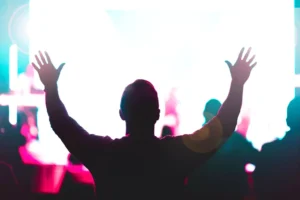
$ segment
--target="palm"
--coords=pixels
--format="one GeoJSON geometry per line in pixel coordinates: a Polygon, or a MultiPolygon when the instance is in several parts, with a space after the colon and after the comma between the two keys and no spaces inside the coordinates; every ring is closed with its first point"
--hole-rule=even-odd
{"type": "Polygon", "coordinates": [[[249,55],[251,51],[251,48],[248,49],[244,57],[243,58],[244,47],[240,52],[240,53],[237,60],[235,64],[233,66],[229,61],[225,61],[229,67],[230,69],[232,80],[241,84],[243,84],[247,81],[250,76],[252,70],[255,66],[257,63],[255,62],[253,63],[255,56],[253,56],[248,60],[249,55]]]}
{"type": "Polygon", "coordinates": [[[35,63],[32,63],[33,66],[38,73],[41,81],[44,85],[45,86],[49,86],[57,83],[60,73],[64,65],[64,63],[60,65],[58,69],[55,68],[47,52],[45,52],[46,60],[45,58],[41,52],[39,52],[40,58],[36,55],[35,57],[39,67],[36,66],[35,63]]]}

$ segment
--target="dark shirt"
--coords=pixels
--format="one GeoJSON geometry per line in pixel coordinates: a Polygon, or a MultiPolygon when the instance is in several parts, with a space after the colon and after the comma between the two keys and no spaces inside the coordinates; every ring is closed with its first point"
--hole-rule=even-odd
{"type": "Polygon", "coordinates": [[[203,165],[197,169],[195,171],[189,178],[188,187],[199,199],[242,199],[248,192],[248,177],[245,171],[245,164],[250,163],[255,164],[258,156],[258,151],[252,147],[252,144],[247,141],[243,136],[236,132],[232,134],[232,135],[224,145],[220,148],[217,153],[203,165]]]}
{"type": "Polygon", "coordinates": [[[98,199],[123,199],[124,196],[127,199],[185,199],[184,186],[184,179],[192,172],[194,168],[205,162],[214,152],[206,153],[202,154],[193,152],[185,146],[182,137],[167,137],[160,139],[153,137],[149,139],[137,141],[130,137],[125,137],[113,140],[108,137],[104,137],[93,135],[87,135],[86,148],[83,152],[82,145],[74,155],[89,169],[93,176],[96,186],[98,199]]]}
{"type": "Polygon", "coordinates": [[[300,189],[300,137],[299,133],[291,132],[290,130],[282,140],[276,140],[267,144],[263,145],[258,161],[257,166],[254,175],[256,183],[256,189],[260,199],[300,199],[299,187],[300,189]]]}

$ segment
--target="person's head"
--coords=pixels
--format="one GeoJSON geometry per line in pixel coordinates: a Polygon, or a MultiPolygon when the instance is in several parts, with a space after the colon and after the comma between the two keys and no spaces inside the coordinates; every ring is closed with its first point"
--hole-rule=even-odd
{"type": "Polygon", "coordinates": [[[172,136],[174,135],[172,127],[168,126],[164,125],[166,126],[163,126],[161,137],[172,136]]]}
{"type": "Polygon", "coordinates": [[[143,127],[148,128],[154,126],[159,117],[160,112],[159,107],[159,103],[158,96],[157,92],[154,87],[149,81],[138,79],[132,83],[127,86],[124,91],[121,100],[120,107],[120,111],[119,111],[121,119],[126,122],[127,128],[132,127],[130,128],[138,127],[142,128],[143,127]]]}
{"type": "Polygon", "coordinates": [[[295,130],[300,131],[300,97],[296,97],[291,101],[290,102],[287,109],[287,117],[286,121],[288,126],[289,126],[291,130],[295,130]]]}
{"type": "Polygon", "coordinates": [[[222,105],[220,101],[216,99],[211,99],[206,103],[203,114],[205,119],[205,123],[212,119],[212,118],[216,116],[221,106],[222,105]]]}

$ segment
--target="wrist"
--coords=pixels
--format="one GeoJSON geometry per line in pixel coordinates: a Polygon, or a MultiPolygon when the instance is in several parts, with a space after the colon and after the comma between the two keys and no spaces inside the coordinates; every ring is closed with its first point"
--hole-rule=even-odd
{"type": "Polygon", "coordinates": [[[44,91],[46,92],[49,91],[47,92],[51,91],[55,91],[59,88],[58,87],[56,83],[55,84],[51,84],[45,85],[44,91]]]}
{"type": "Polygon", "coordinates": [[[244,88],[244,84],[238,81],[232,81],[230,87],[230,93],[233,94],[239,94],[241,93],[242,95],[244,88]]]}
{"type": "Polygon", "coordinates": [[[231,83],[232,86],[239,87],[243,87],[245,83],[237,80],[232,80],[231,83]]]}

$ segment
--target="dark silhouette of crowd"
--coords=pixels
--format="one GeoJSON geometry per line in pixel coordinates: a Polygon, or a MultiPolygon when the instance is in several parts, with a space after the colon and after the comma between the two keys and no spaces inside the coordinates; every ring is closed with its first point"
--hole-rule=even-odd
{"type": "MultiPolygon", "coordinates": [[[[71,153],[70,161],[75,164],[83,164],[92,174],[96,189],[82,185],[72,185],[72,178],[67,175],[62,185],[62,195],[52,196],[52,199],[105,199],[109,200],[124,199],[160,199],[176,200],[183,199],[228,199],[232,200],[257,199],[300,199],[300,98],[297,97],[291,101],[287,109],[287,124],[290,128],[284,139],[265,144],[259,153],[236,128],[242,105],[244,86],[250,76],[252,70],[256,65],[255,56],[251,56],[251,48],[246,50],[242,48],[234,65],[230,61],[225,61],[232,78],[228,95],[222,105],[218,99],[212,99],[208,101],[202,114],[205,120],[204,124],[199,123],[199,129],[192,133],[176,136],[172,127],[164,125],[160,139],[154,135],[154,127],[160,116],[158,95],[153,85],[148,80],[138,79],[126,87],[121,98],[119,116],[126,124],[123,137],[119,139],[112,139],[108,136],[104,137],[90,134],[69,115],[59,96],[57,82],[65,64],[55,68],[47,52],[36,55],[36,63],[32,63],[45,87],[46,105],[50,123],[53,130],[71,153]],[[245,166],[249,163],[254,164],[256,169],[252,175],[245,172],[245,166]]],[[[28,187],[30,179],[25,178],[26,170],[17,149],[26,142],[19,133],[19,129],[9,124],[8,120],[0,118],[0,199],[40,199],[51,198],[47,196],[35,196],[31,194],[28,187]]]]}

